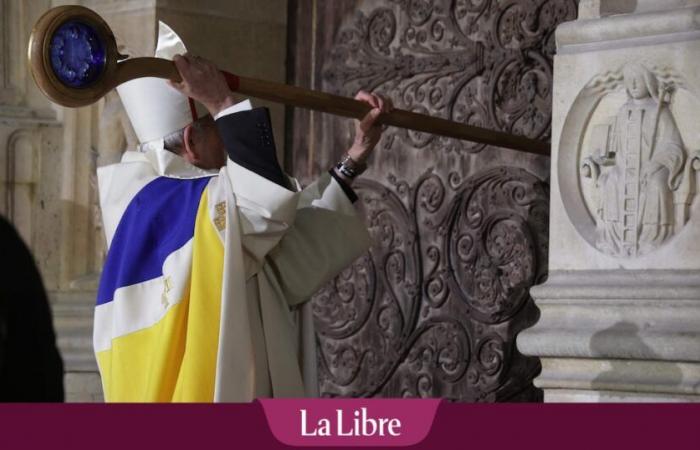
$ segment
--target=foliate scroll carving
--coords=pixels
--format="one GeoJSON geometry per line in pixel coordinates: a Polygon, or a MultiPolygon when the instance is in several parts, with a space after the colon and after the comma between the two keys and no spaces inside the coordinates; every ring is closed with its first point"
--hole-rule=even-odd
{"type": "Polygon", "coordinates": [[[404,356],[406,350],[400,345],[409,330],[413,328],[417,317],[419,302],[420,271],[415,227],[405,207],[395,193],[377,183],[364,180],[357,190],[361,197],[369,231],[377,245],[376,250],[361,258],[315,297],[312,309],[316,318],[317,332],[322,339],[319,350],[326,373],[347,395],[360,395],[367,390],[375,390],[390,377],[394,367],[404,356]],[[342,286],[354,286],[344,290],[342,286]]]}
{"type": "MultiPolygon", "coordinates": [[[[540,368],[538,360],[521,356],[514,345],[516,333],[535,322],[537,313],[526,288],[543,280],[547,265],[548,194],[546,185],[530,173],[507,165],[525,166],[540,174],[541,164],[496,151],[478,154],[485,146],[391,127],[386,131],[369,172],[355,186],[375,243],[372,250],[313,299],[317,327],[320,387],[324,396],[435,396],[464,401],[537,400],[540,394],[531,383],[540,368]]],[[[322,46],[321,89],[352,97],[358,90],[373,90],[390,97],[397,107],[475,125],[546,140],[550,134],[552,70],[555,26],[576,16],[577,0],[363,0],[336,32],[319,23],[320,37],[336,33],[332,47],[322,46]]],[[[345,144],[346,124],[323,118],[316,137],[333,149],[345,144]]],[[[323,168],[338,156],[299,149],[300,166],[323,168]]],[[[321,7],[319,17],[337,17],[321,7]]]]}
{"type": "Polygon", "coordinates": [[[541,223],[533,230],[540,233],[547,228],[544,222],[548,215],[547,203],[537,199],[537,195],[545,195],[541,189],[538,193],[532,189],[532,181],[512,176],[505,170],[494,172],[490,177],[479,180],[477,187],[462,198],[458,198],[451,213],[449,258],[453,288],[468,305],[470,314],[485,323],[497,323],[512,317],[527,299],[529,287],[537,283],[543,274],[538,264],[535,246],[537,242],[546,242],[547,237],[543,235],[533,236],[527,221],[530,215],[541,223]]]}
{"type": "Polygon", "coordinates": [[[595,239],[593,243],[603,253],[622,258],[636,257],[649,253],[663,245],[688,222],[688,209],[695,192],[695,175],[675,112],[677,96],[690,97],[683,79],[671,69],[650,68],[633,61],[618,70],[595,77],[579,96],[582,100],[571,113],[581,115],[588,99],[588,113],[594,116],[589,128],[581,130],[582,151],[579,168],[584,198],[595,223],[595,239]]]}
{"type": "Polygon", "coordinates": [[[391,176],[392,189],[370,180],[358,180],[356,187],[375,244],[367,255],[361,258],[315,297],[313,308],[317,325],[322,394],[328,396],[438,396],[461,400],[494,400],[531,388],[531,377],[538,369],[538,363],[519,354],[514,345],[515,334],[534,321],[535,313],[526,289],[546,274],[548,191],[545,184],[525,170],[499,167],[463,180],[456,172],[445,179],[429,171],[412,186],[391,176]]]}
{"type": "MultiPolygon", "coordinates": [[[[378,91],[390,96],[397,107],[422,113],[427,113],[470,124],[546,140],[550,134],[552,73],[551,60],[555,50],[554,31],[557,23],[575,18],[577,1],[568,0],[388,0],[366,13],[358,12],[352,23],[340,30],[335,45],[327,57],[323,73],[325,87],[346,95],[352,95],[361,89],[378,91]]],[[[477,152],[483,149],[483,145],[447,139],[409,131],[394,131],[397,139],[391,141],[420,148],[437,142],[448,149],[477,152]]]]}

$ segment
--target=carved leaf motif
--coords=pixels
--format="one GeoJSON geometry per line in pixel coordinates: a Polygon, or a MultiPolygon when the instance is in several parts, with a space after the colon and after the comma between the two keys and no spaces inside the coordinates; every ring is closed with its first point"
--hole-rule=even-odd
{"type": "MultiPolygon", "coordinates": [[[[575,17],[577,1],[572,0],[388,0],[377,3],[395,7],[379,7],[366,14],[358,12],[355,20],[339,32],[337,42],[329,54],[323,73],[326,88],[351,96],[361,89],[378,91],[389,94],[397,107],[421,113],[425,113],[488,128],[492,128],[540,139],[549,139],[551,116],[552,57],[554,53],[554,30],[557,24],[575,17]]],[[[437,139],[433,136],[408,131],[394,131],[402,144],[423,148],[437,139]]],[[[439,138],[448,149],[477,152],[483,149],[483,145],[439,138]]]]}
{"type": "Polygon", "coordinates": [[[479,178],[475,189],[467,189],[454,205],[450,227],[449,258],[449,269],[454,290],[470,306],[473,317],[486,323],[497,323],[511,318],[528,298],[528,288],[544,275],[538,260],[545,256],[537,254],[535,242],[547,242],[546,227],[537,219],[532,225],[528,224],[530,211],[547,210],[546,189],[537,178],[517,169],[499,169],[488,173],[479,178]],[[533,230],[538,236],[532,235],[533,230]]]}

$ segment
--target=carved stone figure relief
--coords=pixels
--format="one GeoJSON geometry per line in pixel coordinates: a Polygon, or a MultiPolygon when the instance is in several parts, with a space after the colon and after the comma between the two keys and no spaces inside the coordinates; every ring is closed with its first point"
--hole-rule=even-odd
{"type": "MultiPolygon", "coordinates": [[[[312,302],[317,331],[320,394],[326,396],[442,397],[457,401],[535,401],[542,397],[531,381],[541,368],[538,360],[521,355],[515,346],[515,335],[535,322],[538,314],[527,291],[531,285],[543,282],[547,272],[549,186],[545,183],[549,159],[528,157],[482,145],[390,128],[382,139],[367,173],[355,185],[374,243],[370,251],[316,295],[312,302]]],[[[305,2],[292,2],[292,8],[301,9],[300,18],[319,17],[314,26],[299,22],[297,58],[306,58],[309,45],[317,45],[313,71],[309,79],[297,74],[295,83],[352,97],[359,89],[376,91],[391,97],[397,107],[540,139],[549,138],[551,117],[552,57],[554,53],[554,30],[560,22],[576,18],[576,0],[368,0],[319,3],[313,14],[305,2]]],[[[350,135],[347,121],[295,111],[294,174],[306,182],[338,160],[350,135]],[[313,134],[307,141],[306,123],[313,134]]]]}
{"type": "MultiPolygon", "coordinates": [[[[583,131],[584,138],[581,167],[582,187],[587,204],[595,222],[595,246],[602,252],[613,256],[626,258],[647,254],[662,245],[683,227],[688,220],[688,207],[693,197],[695,177],[690,171],[697,154],[689,151],[677,123],[673,108],[676,96],[690,96],[680,76],[670,70],[666,70],[666,79],[642,64],[632,62],[608,77],[600,103],[594,109],[594,119],[588,130],[583,131]],[[606,104],[605,96],[617,97],[623,100],[609,100],[606,104]],[[613,117],[603,117],[608,112],[614,113],[613,117]]],[[[593,89],[597,80],[586,89],[593,89]]]]}

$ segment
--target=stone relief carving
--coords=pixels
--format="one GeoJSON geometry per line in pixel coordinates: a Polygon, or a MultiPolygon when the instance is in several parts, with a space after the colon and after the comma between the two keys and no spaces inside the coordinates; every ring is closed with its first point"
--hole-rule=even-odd
{"type": "MultiPolygon", "coordinates": [[[[312,302],[317,330],[320,392],[324,396],[437,396],[460,401],[539,400],[542,393],[531,384],[540,367],[539,360],[522,356],[515,346],[515,335],[535,322],[538,313],[529,296],[528,287],[545,280],[547,266],[549,186],[526,170],[506,166],[482,171],[474,169],[477,155],[486,146],[390,128],[372,165],[377,170],[355,184],[375,243],[370,251],[314,297],[312,302]],[[393,164],[432,168],[416,179],[397,178],[393,164]],[[409,149],[426,149],[417,161],[403,161],[409,149]]],[[[337,32],[334,46],[324,55],[323,89],[351,97],[359,88],[389,94],[397,107],[546,140],[550,135],[552,74],[551,60],[555,50],[554,30],[560,22],[576,18],[576,0],[369,0],[337,32]]],[[[341,135],[339,128],[329,127],[323,131],[341,135]]]]}
{"type": "MultiPolygon", "coordinates": [[[[582,187],[594,192],[590,207],[595,219],[595,246],[604,253],[618,257],[633,257],[649,253],[664,243],[688,221],[687,213],[694,189],[694,174],[686,173],[687,150],[671,108],[674,96],[682,85],[677,76],[664,80],[652,71],[639,63],[629,63],[608,80],[607,92],[623,91],[625,101],[617,109],[613,118],[591,126],[588,150],[584,148],[581,166],[582,187]]],[[[691,164],[695,157],[690,157],[691,164]]]]}
{"type": "Polygon", "coordinates": [[[356,186],[375,245],[371,251],[315,296],[313,307],[319,340],[322,395],[431,397],[438,396],[459,400],[482,401],[501,399],[525,391],[530,400],[537,398],[537,392],[528,384],[539,368],[538,360],[524,357],[516,351],[513,337],[516,332],[534,322],[536,313],[528,294],[528,286],[542,281],[546,273],[548,227],[548,190],[547,185],[523,169],[496,168],[463,180],[455,171],[445,180],[429,171],[413,187],[392,177],[393,187],[389,188],[370,180],[358,180],[356,186]]]}
{"type": "MultiPolygon", "coordinates": [[[[550,61],[555,51],[554,30],[557,23],[575,18],[577,1],[568,0],[384,0],[368,14],[358,11],[353,24],[340,30],[335,45],[327,57],[323,76],[327,86],[346,95],[352,95],[360,89],[391,93],[396,107],[422,113],[427,113],[470,124],[546,140],[550,134],[552,70],[550,61]]],[[[439,143],[445,150],[481,151],[484,145],[407,131],[396,131],[395,141],[420,148],[439,143]]]]}

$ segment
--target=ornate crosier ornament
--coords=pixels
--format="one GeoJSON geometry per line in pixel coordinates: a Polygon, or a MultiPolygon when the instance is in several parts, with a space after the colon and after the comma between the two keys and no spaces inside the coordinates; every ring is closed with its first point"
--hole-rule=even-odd
{"type": "Polygon", "coordinates": [[[85,106],[95,102],[119,84],[127,80],[136,59],[127,64],[117,64],[127,57],[118,53],[115,39],[108,25],[94,12],[86,8],[75,6],[65,6],[50,10],[39,19],[30,37],[28,55],[33,77],[42,92],[53,101],[64,106],[75,107],[85,106]]]}
{"type": "MultiPolygon", "coordinates": [[[[165,59],[144,57],[128,59],[118,53],[115,38],[106,22],[92,10],[79,6],[72,5],[56,7],[46,12],[38,21],[31,34],[28,51],[31,70],[36,83],[45,95],[58,104],[69,107],[85,106],[97,101],[118,85],[139,77],[155,77],[180,81],[180,76],[173,62],[165,59]]],[[[519,150],[536,154],[549,154],[549,144],[529,138],[473,126],[469,124],[398,109],[377,118],[380,124],[400,127],[423,132],[519,150]]],[[[354,99],[261,80],[237,76],[227,72],[222,72],[231,90],[247,95],[271,101],[357,119],[363,118],[371,108],[368,104],[354,99]]]]}
{"type": "MultiPolygon", "coordinates": [[[[43,93],[54,102],[67,107],[78,107],[90,105],[100,99],[117,86],[133,79],[144,77],[154,77],[180,81],[180,76],[173,62],[162,58],[146,57],[132,58],[118,53],[115,38],[108,24],[95,12],[85,7],[74,5],[54,7],[40,17],[32,31],[28,47],[28,57],[33,78],[43,93]]],[[[222,72],[233,91],[238,89],[241,79],[233,74],[222,72]]]]}
{"type": "Polygon", "coordinates": [[[82,88],[94,83],[103,72],[106,61],[105,49],[95,29],[84,23],[76,21],[68,21],[58,27],[51,38],[50,51],[51,67],[55,76],[66,85],[76,88],[82,88]]]}
{"type": "MultiPolygon", "coordinates": [[[[661,246],[686,224],[695,189],[695,172],[698,168],[698,152],[688,151],[672,107],[677,95],[692,97],[681,78],[669,69],[659,73],[637,63],[629,63],[616,72],[595,77],[579,96],[569,116],[579,117],[586,107],[592,116],[590,128],[580,130],[580,164],[581,194],[594,222],[594,228],[586,227],[590,220],[581,222],[572,218],[573,223],[598,250],[611,256],[627,258],[645,255],[661,246]],[[622,98],[622,104],[613,102],[613,98],[622,98]],[[608,112],[615,113],[611,118],[604,115],[608,112]]],[[[567,138],[567,131],[571,131],[573,122],[568,119],[562,138],[567,138]]],[[[574,217],[581,214],[569,203],[566,207],[574,217]]],[[[563,196],[571,195],[566,181],[563,177],[563,196]]]]}

